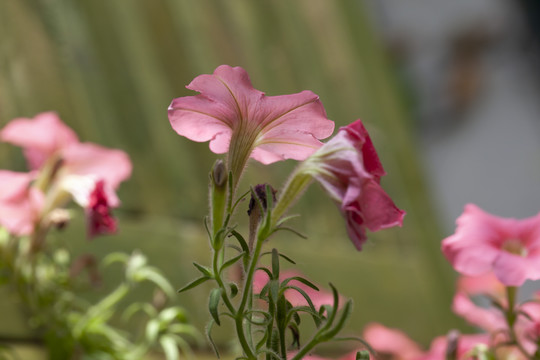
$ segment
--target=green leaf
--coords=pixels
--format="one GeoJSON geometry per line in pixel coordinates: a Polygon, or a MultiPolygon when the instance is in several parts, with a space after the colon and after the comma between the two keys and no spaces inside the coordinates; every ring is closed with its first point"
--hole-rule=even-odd
{"type": "Polygon", "coordinates": [[[193,264],[201,273],[209,278],[214,278],[212,271],[210,268],[206,267],[195,262],[193,262],[193,264]]]}
{"type": "Polygon", "coordinates": [[[130,256],[124,253],[114,252],[116,253],[111,253],[106,256],[102,261],[104,265],[104,266],[108,266],[113,263],[118,262],[125,264],[127,264],[129,257],[130,256]]]}
{"type": "Polygon", "coordinates": [[[205,216],[203,221],[205,230],[206,230],[207,234],[209,239],[212,239],[212,236],[210,231],[209,226],[208,224],[209,220],[208,216],[205,216]]]}
{"type": "Polygon", "coordinates": [[[172,306],[174,307],[170,307],[163,310],[159,313],[158,317],[160,321],[165,323],[169,323],[175,320],[182,322],[186,321],[186,313],[184,309],[180,307],[176,306],[172,306]]]}
{"type": "Polygon", "coordinates": [[[220,322],[219,318],[218,307],[221,299],[222,289],[218,288],[216,288],[211,291],[209,298],[209,310],[212,317],[217,325],[220,326],[220,322]]]}
{"type": "Polygon", "coordinates": [[[195,287],[211,279],[205,276],[203,276],[199,278],[194,280],[183,287],[176,292],[180,293],[186,291],[195,287]]]}
{"type": "Polygon", "coordinates": [[[277,249],[273,248],[275,249],[272,249],[272,275],[273,273],[272,279],[279,279],[279,274],[280,270],[279,265],[279,257],[277,249]]]}
{"type": "Polygon", "coordinates": [[[277,222],[276,227],[281,227],[279,226],[286,222],[294,218],[297,218],[301,216],[300,214],[293,214],[295,215],[290,215],[282,218],[277,222]]]}
{"type": "Polygon", "coordinates": [[[234,264],[241,258],[246,254],[243,251],[242,253],[230,259],[223,264],[219,271],[220,273],[221,274],[223,270],[230,266],[234,264]]]}
{"type": "Polygon", "coordinates": [[[145,337],[148,343],[152,344],[153,343],[157,340],[159,332],[160,327],[160,323],[157,319],[153,319],[148,322],[146,326],[145,337]]]}
{"type": "Polygon", "coordinates": [[[136,281],[141,281],[146,280],[152,282],[164,291],[171,299],[174,295],[174,289],[168,280],[160,273],[158,269],[151,267],[147,266],[139,269],[133,274],[133,279],[136,281]]]}
{"type": "Polygon", "coordinates": [[[161,337],[160,336],[159,342],[165,354],[167,360],[178,360],[179,358],[179,352],[177,344],[174,338],[170,336],[165,335],[161,337]]]}
{"type": "Polygon", "coordinates": [[[286,231],[288,231],[294,234],[303,239],[307,239],[309,238],[305,235],[290,227],[276,227],[273,232],[276,232],[281,230],[286,231]]]}
{"type": "MultiPolygon", "coordinates": [[[[298,292],[305,298],[308,303],[309,307],[313,312],[317,313],[317,311],[311,299],[307,293],[302,289],[295,286],[289,286],[291,285],[284,287],[282,287],[280,291],[283,293],[288,289],[292,289],[298,292]]],[[[316,324],[317,328],[320,324],[320,316],[316,317],[314,315],[314,320],[316,324]]]]}
{"type": "Polygon", "coordinates": [[[270,280],[269,283],[269,293],[270,297],[274,303],[277,303],[279,294],[279,281],[277,280],[270,280]]]}
{"type": "Polygon", "coordinates": [[[249,248],[247,243],[243,236],[235,230],[232,230],[231,233],[238,241],[242,249],[245,253],[249,253],[249,248]]]}
{"type": "Polygon", "coordinates": [[[211,319],[206,327],[206,329],[205,333],[209,342],[211,345],[215,353],[217,358],[220,359],[220,354],[218,348],[215,343],[211,335],[211,331],[215,322],[213,321],[215,320],[211,319]]]}
{"type": "Polygon", "coordinates": [[[284,280],[281,285],[282,287],[287,286],[287,285],[290,281],[295,280],[300,282],[317,291],[319,291],[319,288],[315,285],[306,279],[302,277],[298,276],[294,276],[284,280]]]}
{"type": "Polygon", "coordinates": [[[133,303],[126,308],[122,315],[122,320],[127,321],[136,313],[140,311],[142,311],[147,315],[150,317],[155,317],[157,314],[156,309],[151,304],[147,303],[135,302],[137,303],[133,303]]]}

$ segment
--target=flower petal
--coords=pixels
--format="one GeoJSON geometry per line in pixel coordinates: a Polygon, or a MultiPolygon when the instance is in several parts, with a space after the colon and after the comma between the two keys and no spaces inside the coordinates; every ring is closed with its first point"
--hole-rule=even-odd
{"type": "Polygon", "coordinates": [[[2,184],[0,191],[0,225],[4,226],[10,233],[19,236],[28,235],[32,233],[36,224],[39,219],[39,215],[44,203],[44,195],[37,189],[30,187],[30,183],[35,177],[35,173],[22,173],[0,170],[0,184],[2,184]]]}
{"type": "Polygon", "coordinates": [[[169,119],[172,127],[179,134],[197,142],[210,141],[210,148],[213,152],[222,153],[229,151],[231,141],[242,145],[234,147],[233,156],[239,158],[238,164],[243,165],[249,156],[265,164],[290,158],[300,160],[307,158],[313,151],[322,145],[318,140],[330,136],[334,127],[333,122],[327,119],[325,111],[317,95],[308,90],[296,94],[276,96],[265,96],[263,92],[254,89],[246,71],[242,68],[223,65],[217,68],[214,73],[197,76],[186,88],[200,92],[200,95],[174,99],[169,108],[169,119]]]}
{"type": "Polygon", "coordinates": [[[60,149],[64,147],[78,142],[77,135],[61,121],[57,114],[53,112],[47,112],[36,115],[33,119],[27,118],[18,118],[13,120],[0,131],[0,140],[22,147],[28,162],[31,169],[37,169],[41,167],[47,159],[60,149]]]}
{"type": "Polygon", "coordinates": [[[127,154],[120,150],[105,148],[95,144],[89,143],[77,143],[63,149],[62,153],[62,157],[64,161],[64,169],[66,173],[73,175],[91,175],[98,179],[103,179],[111,188],[116,189],[122,181],[126,180],[131,175],[132,167],[131,162],[127,154]]]}

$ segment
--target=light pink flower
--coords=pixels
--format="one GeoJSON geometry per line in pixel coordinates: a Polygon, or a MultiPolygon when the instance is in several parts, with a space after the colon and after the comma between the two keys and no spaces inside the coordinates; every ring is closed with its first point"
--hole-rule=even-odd
{"type": "Polygon", "coordinates": [[[37,189],[29,186],[35,177],[35,173],[22,173],[3,170],[0,170],[0,225],[6,228],[12,234],[19,236],[28,235],[32,233],[39,219],[40,212],[43,206],[43,194],[37,189]]]}
{"type": "Polygon", "coordinates": [[[490,272],[476,276],[460,276],[457,281],[457,292],[463,292],[469,295],[485,295],[500,302],[502,302],[505,297],[506,288],[491,271],[490,272]]]}
{"type": "MultiPolygon", "coordinates": [[[[42,216],[64,204],[66,200],[61,192],[68,192],[76,202],[87,210],[87,215],[91,217],[95,212],[92,205],[95,200],[95,192],[98,191],[101,204],[114,207],[120,204],[115,192],[119,184],[130,176],[132,168],[129,158],[125,152],[113,149],[108,149],[92,143],[80,143],[75,133],[61,121],[54,112],[38,114],[34,119],[20,118],[13,120],[0,131],[0,139],[22,147],[30,167],[35,170],[35,186],[30,186],[30,181],[25,185],[33,189],[38,188],[45,193],[42,216]]],[[[90,228],[88,233],[92,235],[102,232],[105,228],[98,230],[90,228]]],[[[88,218],[88,224],[95,224],[95,219],[88,218]]],[[[108,230],[113,228],[109,223],[108,230]]],[[[101,220],[105,221],[109,217],[105,217],[101,220]]]]}
{"type": "Polygon", "coordinates": [[[486,213],[475,205],[467,204],[463,213],[457,220],[457,228],[455,233],[442,241],[442,252],[457,271],[465,275],[478,275],[492,270],[497,278],[504,284],[508,286],[520,286],[528,279],[535,280],[540,279],[540,214],[523,220],[499,217],[486,213]]]}
{"type": "Polygon", "coordinates": [[[400,330],[388,328],[378,323],[371,323],[366,326],[363,337],[372,347],[376,351],[380,353],[393,356],[392,359],[408,360],[418,359],[423,353],[419,346],[404,333],[400,330]]]}
{"type": "Polygon", "coordinates": [[[240,67],[221,65],[212,73],[198,76],[186,87],[191,90],[198,91],[200,95],[181,97],[173,100],[168,110],[169,120],[174,130],[179,134],[197,142],[210,141],[210,149],[217,154],[229,152],[229,163],[231,170],[241,171],[249,156],[266,165],[280,160],[289,159],[303,160],[321,146],[320,140],[333,134],[334,123],[327,119],[325,111],[317,95],[308,90],[296,94],[276,96],[267,96],[262,92],[254,89],[246,71],[240,67]]]}
{"type": "Polygon", "coordinates": [[[494,332],[498,330],[503,330],[507,328],[506,321],[503,313],[501,313],[499,309],[493,307],[485,308],[475,304],[464,292],[458,292],[454,297],[452,307],[453,312],[465,319],[472,325],[476,326],[488,332],[494,332]]]}
{"type": "MultiPolygon", "coordinates": [[[[297,287],[304,291],[312,301],[314,307],[318,310],[324,305],[328,305],[333,306],[333,296],[331,292],[325,291],[319,288],[319,291],[312,288],[297,280],[291,280],[288,285],[297,287]]],[[[256,294],[260,293],[264,286],[268,283],[269,279],[268,274],[262,270],[257,270],[254,275],[253,286],[253,292],[256,294]]],[[[289,289],[285,291],[285,298],[294,306],[308,306],[308,302],[299,292],[293,289],[289,289]]],[[[287,270],[280,273],[279,281],[281,282],[288,278],[298,276],[303,277],[303,275],[298,272],[290,270],[287,270]]],[[[339,301],[340,307],[344,302],[343,297],[339,296],[339,301]]]]}
{"type": "Polygon", "coordinates": [[[326,143],[301,165],[301,171],[308,173],[313,176],[339,205],[342,213],[346,220],[348,233],[354,245],[359,251],[366,240],[365,228],[375,231],[395,226],[401,226],[405,212],[397,208],[392,200],[380,185],[380,179],[385,173],[369,135],[360,120],[358,120],[340,129],[336,136],[326,143]]]}
{"type": "Polygon", "coordinates": [[[0,140],[23,148],[25,156],[29,165],[30,169],[34,170],[43,167],[44,163],[59,151],[69,145],[79,143],[77,135],[61,121],[57,114],[53,112],[45,112],[37,115],[32,119],[28,118],[16,118],[9,122],[0,132],[0,140]]]}
{"type": "MultiPolygon", "coordinates": [[[[456,354],[458,360],[472,359],[467,355],[472,349],[479,345],[488,345],[490,341],[490,334],[473,334],[471,335],[467,334],[465,335],[459,335],[456,354]]],[[[446,353],[448,346],[448,336],[439,336],[432,341],[429,351],[423,355],[415,359],[418,360],[446,360],[446,353]]]]}

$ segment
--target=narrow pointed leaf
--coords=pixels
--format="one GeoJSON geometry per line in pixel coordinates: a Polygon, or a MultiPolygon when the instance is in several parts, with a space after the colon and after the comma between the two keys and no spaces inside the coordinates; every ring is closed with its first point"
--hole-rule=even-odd
{"type": "Polygon", "coordinates": [[[212,317],[215,322],[218,326],[220,326],[220,322],[219,317],[218,308],[221,298],[221,294],[222,290],[220,288],[216,288],[211,291],[209,298],[209,310],[212,317]]]}
{"type": "Polygon", "coordinates": [[[319,291],[319,288],[315,285],[306,279],[298,276],[294,276],[286,279],[282,282],[281,286],[287,286],[290,281],[295,280],[300,282],[317,291],[319,291]]]}
{"type": "Polygon", "coordinates": [[[238,241],[242,249],[245,253],[249,253],[249,248],[247,243],[243,236],[235,230],[232,230],[231,233],[238,241]]]}
{"type": "Polygon", "coordinates": [[[183,287],[176,292],[180,293],[186,291],[195,287],[211,279],[209,277],[204,276],[194,280],[183,287]]]}
{"type": "Polygon", "coordinates": [[[242,253],[230,259],[222,265],[221,269],[219,271],[221,275],[222,271],[228,267],[229,267],[234,264],[241,258],[246,254],[243,251],[242,253]]]}
{"type": "Polygon", "coordinates": [[[165,354],[166,359],[169,360],[178,360],[179,358],[179,352],[178,347],[174,338],[170,336],[164,335],[159,340],[159,342],[165,354]]]}
{"type": "Polygon", "coordinates": [[[193,262],[193,265],[205,276],[209,278],[213,278],[214,277],[212,271],[212,270],[207,267],[201,265],[195,262],[193,262]]]}
{"type": "Polygon", "coordinates": [[[279,280],[279,271],[280,273],[279,264],[279,257],[277,249],[273,248],[275,249],[272,249],[272,274],[273,274],[272,278],[277,280],[278,278],[279,280]]]}
{"type": "Polygon", "coordinates": [[[211,333],[214,323],[215,323],[213,319],[211,319],[206,327],[206,331],[205,333],[210,344],[211,344],[213,351],[214,351],[217,358],[220,359],[220,354],[218,348],[213,339],[211,335],[211,333]]]}

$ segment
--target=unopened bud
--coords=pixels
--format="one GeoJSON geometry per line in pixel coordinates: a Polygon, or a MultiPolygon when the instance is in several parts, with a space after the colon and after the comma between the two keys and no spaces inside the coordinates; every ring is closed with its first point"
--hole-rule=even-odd
{"type": "Polygon", "coordinates": [[[216,187],[220,188],[226,185],[227,179],[227,174],[226,167],[223,160],[220,159],[216,161],[212,170],[212,178],[213,182],[216,187]]]}
{"type": "Polygon", "coordinates": [[[227,198],[227,191],[228,173],[224,162],[221,159],[216,161],[210,174],[210,187],[209,185],[210,195],[211,221],[212,223],[213,235],[216,235],[219,230],[222,227],[227,198]]]}
{"type": "MultiPolygon", "coordinates": [[[[264,211],[267,209],[267,202],[266,185],[270,186],[272,198],[274,204],[276,200],[276,195],[277,191],[268,184],[259,184],[255,186],[254,191],[256,196],[259,200],[262,205],[264,211]]],[[[252,193],[247,213],[251,216],[252,212],[257,208],[257,201],[252,193]]]]}

